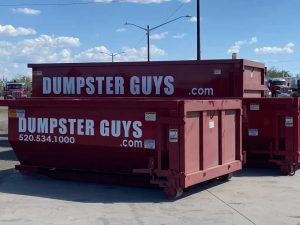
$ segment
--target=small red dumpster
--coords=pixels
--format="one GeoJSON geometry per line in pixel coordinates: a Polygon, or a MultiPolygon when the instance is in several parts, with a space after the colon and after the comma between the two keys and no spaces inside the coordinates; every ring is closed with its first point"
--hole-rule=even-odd
{"type": "Polygon", "coordinates": [[[264,64],[240,59],[242,60],[212,60],[190,61],[147,62],[105,63],[80,63],[48,64],[28,64],[32,68],[33,82],[33,90],[32,97],[163,97],[198,98],[251,97],[260,97],[264,96],[264,81],[265,69],[264,64]]]}
{"type": "Polygon", "coordinates": [[[241,170],[241,100],[169,100],[137,99],[132,100],[111,98],[100,99],[96,98],[83,98],[79,99],[59,98],[32,98],[26,99],[1,101],[1,105],[9,105],[9,140],[21,164],[15,167],[23,173],[36,173],[54,177],[89,180],[113,183],[128,183],[157,185],[164,188],[167,195],[173,197],[180,195],[185,188],[204,181],[218,177],[228,178],[233,171],[241,170]]]}
{"type": "Polygon", "coordinates": [[[266,162],[280,166],[281,170],[284,174],[294,175],[297,164],[300,162],[300,141],[299,143],[300,133],[299,118],[300,102],[299,98],[257,98],[255,99],[243,99],[243,107],[244,111],[243,122],[243,149],[246,153],[247,163],[250,164],[259,165],[266,162]]]}

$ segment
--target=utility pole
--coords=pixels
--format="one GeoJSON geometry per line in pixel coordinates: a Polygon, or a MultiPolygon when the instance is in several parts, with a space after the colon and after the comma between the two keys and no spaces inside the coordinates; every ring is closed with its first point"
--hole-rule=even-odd
{"type": "Polygon", "coordinates": [[[150,32],[160,27],[175,21],[182,18],[188,18],[192,17],[188,15],[185,16],[181,16],[174,19],[166,22],[157,26],[156,26],[152,28],[150,28],[148,24],[146,28],[145,28],[135,24],[126,22],[124,25],[131,25],[143,30],[146,31],[147,39],[147,59],[149,63],[150,59],[150,32]]]}
{"type": "Polygon", "coordinates": [[[201,60],[201,50],[200,35],[200,0],[197,0],[197,60],[201,60]]]}
{"type": "Polygon", "coordinates": [[[111,53],[101,52],[99,53],[105,54],[111,57],[112,62],[114,62],[114,57],[118,55],[122,54],[125,52],[115,53],[111,53]]]}

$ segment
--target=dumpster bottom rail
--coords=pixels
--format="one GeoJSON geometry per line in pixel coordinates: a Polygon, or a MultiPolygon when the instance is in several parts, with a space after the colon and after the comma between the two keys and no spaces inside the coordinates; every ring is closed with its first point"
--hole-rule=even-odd
{"type": "Polygon", "coordinates": [[[33,166],[27,165],[16,165],[15,167],[21,174],[31,176],[44,176],[56,179],[81,181],[105,184],[111,184],[144,187],[159,187],[164,189],[165,195],[169,198],[178,198],[183,194],[183,190],[188,188],[196,184],[213,179],[218,178],[222,180],[227,180],[231,178],[233,172],[240,170],[242,165],[240,161],[235,161],[230,163],[211,168],[204,171],[200,171],[190,174],[179,173],[171,170],[155,170],[151,171],[146,169],[134,170],[133,173],[126,174],[112,173],[107,173],[100,171],[89,171],[69,169],[33,166]]]}
{"type": "Polygon", "coordinates": [[[55,179],[64,180],[78,181],[96,183],[118,185],[123,185],[141,187],[154,187],[156,186],[150,183],[149,182],[150,177],[145,174],[127,174],[121,173],[123,174],[113,173],[107,173],[96,171],[91,171],[77,170],[57,168],[44,167],[25,165],[16,165],[15,168],[17,170],[23,175],[30,176],[43,176],[55,179]]]}

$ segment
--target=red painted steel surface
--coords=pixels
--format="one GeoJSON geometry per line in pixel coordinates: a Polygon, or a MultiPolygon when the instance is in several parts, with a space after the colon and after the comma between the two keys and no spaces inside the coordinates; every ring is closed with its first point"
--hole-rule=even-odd
{"type": "Polygon", "coordinates": [[[167,195],[174,196],[186,187],[236,171],[241,169],[241,100],[181,100],[125,99],[107,98],[103,99],[91,98],[72,99],[54,98],[32,98],[26,99],[3,101],[0,104],[9,106],[9,140],[21,164],[17,168],[24,173],[50,173],[55,177],[68,177],[80,179],[88,177],[98,180],[98,174],[103,174],[108,182],[117,180],[113,175],[122,176],[121,183],[126,183],[135,175],[145,175],[147,182],[165,188],[167,195]],[[127,179],[125,175],[132,175],[127,179]]]}
{"type": "Polygon", "coordinates": [[[122,63],[88,63],[66,64],[28,64],[32,68],[33,80],[33,97],[168,97],[201,98],[246,97],[259,97],[263,96],[264,88],[264,78],[265,68],[263,64],[246,60],[203,60],[201,61],[138,62],[122,63]]]}
{"type": "Polygon", "coordinates": [[[280,166],[283,173],[287,174],[294,173],[295,167],[300,161],[300,144],[299,139],[300,131],[299,133],[300,126],[299,121],[300,100],[297,98],[262,98],[260,99],[243,99],[243,107],[244,111],[243,122],[243,148],[246,152],[247,158],[247,163],[257,164],[269,162],[280,166]]]}

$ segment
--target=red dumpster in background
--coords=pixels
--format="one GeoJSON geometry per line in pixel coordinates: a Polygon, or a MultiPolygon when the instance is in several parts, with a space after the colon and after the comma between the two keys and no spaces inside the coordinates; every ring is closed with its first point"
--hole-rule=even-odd
{"type": "Polygon", "coordinates": [[[132,100],[117,98],[83,98],[79,99],[57,98],[32,98],[26,99],[1,101],[1,105],[9,105],[9,140],[20,162],[16,168],[23,173],[34,173],[63,178],[94,180],[105,182],[127,183],[132,180],[163,187],[167,196],[172,197],[180,195],[183,189],[201,182],[218,177],[225,179],[233,172],[241,169],[241,100],[170,100],[136,99],[132,100]]]}
{"type": "Polygon", "coordinates": [[[146,62],[110,63],[84,63],[62,64],[28,64],[32,68],[33,80],[33,90],[32,97],[158,97],[203,98],[246,97],[260,97],[264,96],[264,84],[265,66],[261,63],[244,60],[202,60],[200,61],[146,62]]]}
{"type": "Polygon", "coordinates": [[[243,107],[244,111],[243,122],[243,149],[246,153],[247,163],[251,164],[258,165],[262,162],[265,166],[266,162],[280,166],[281,170],[284,174],[294,175],[297,164],[300,163],[300,140],[299,142],[300,129],[299,118],[300,102],[299,98],[270,98],[243,99],[243,107]]]}

